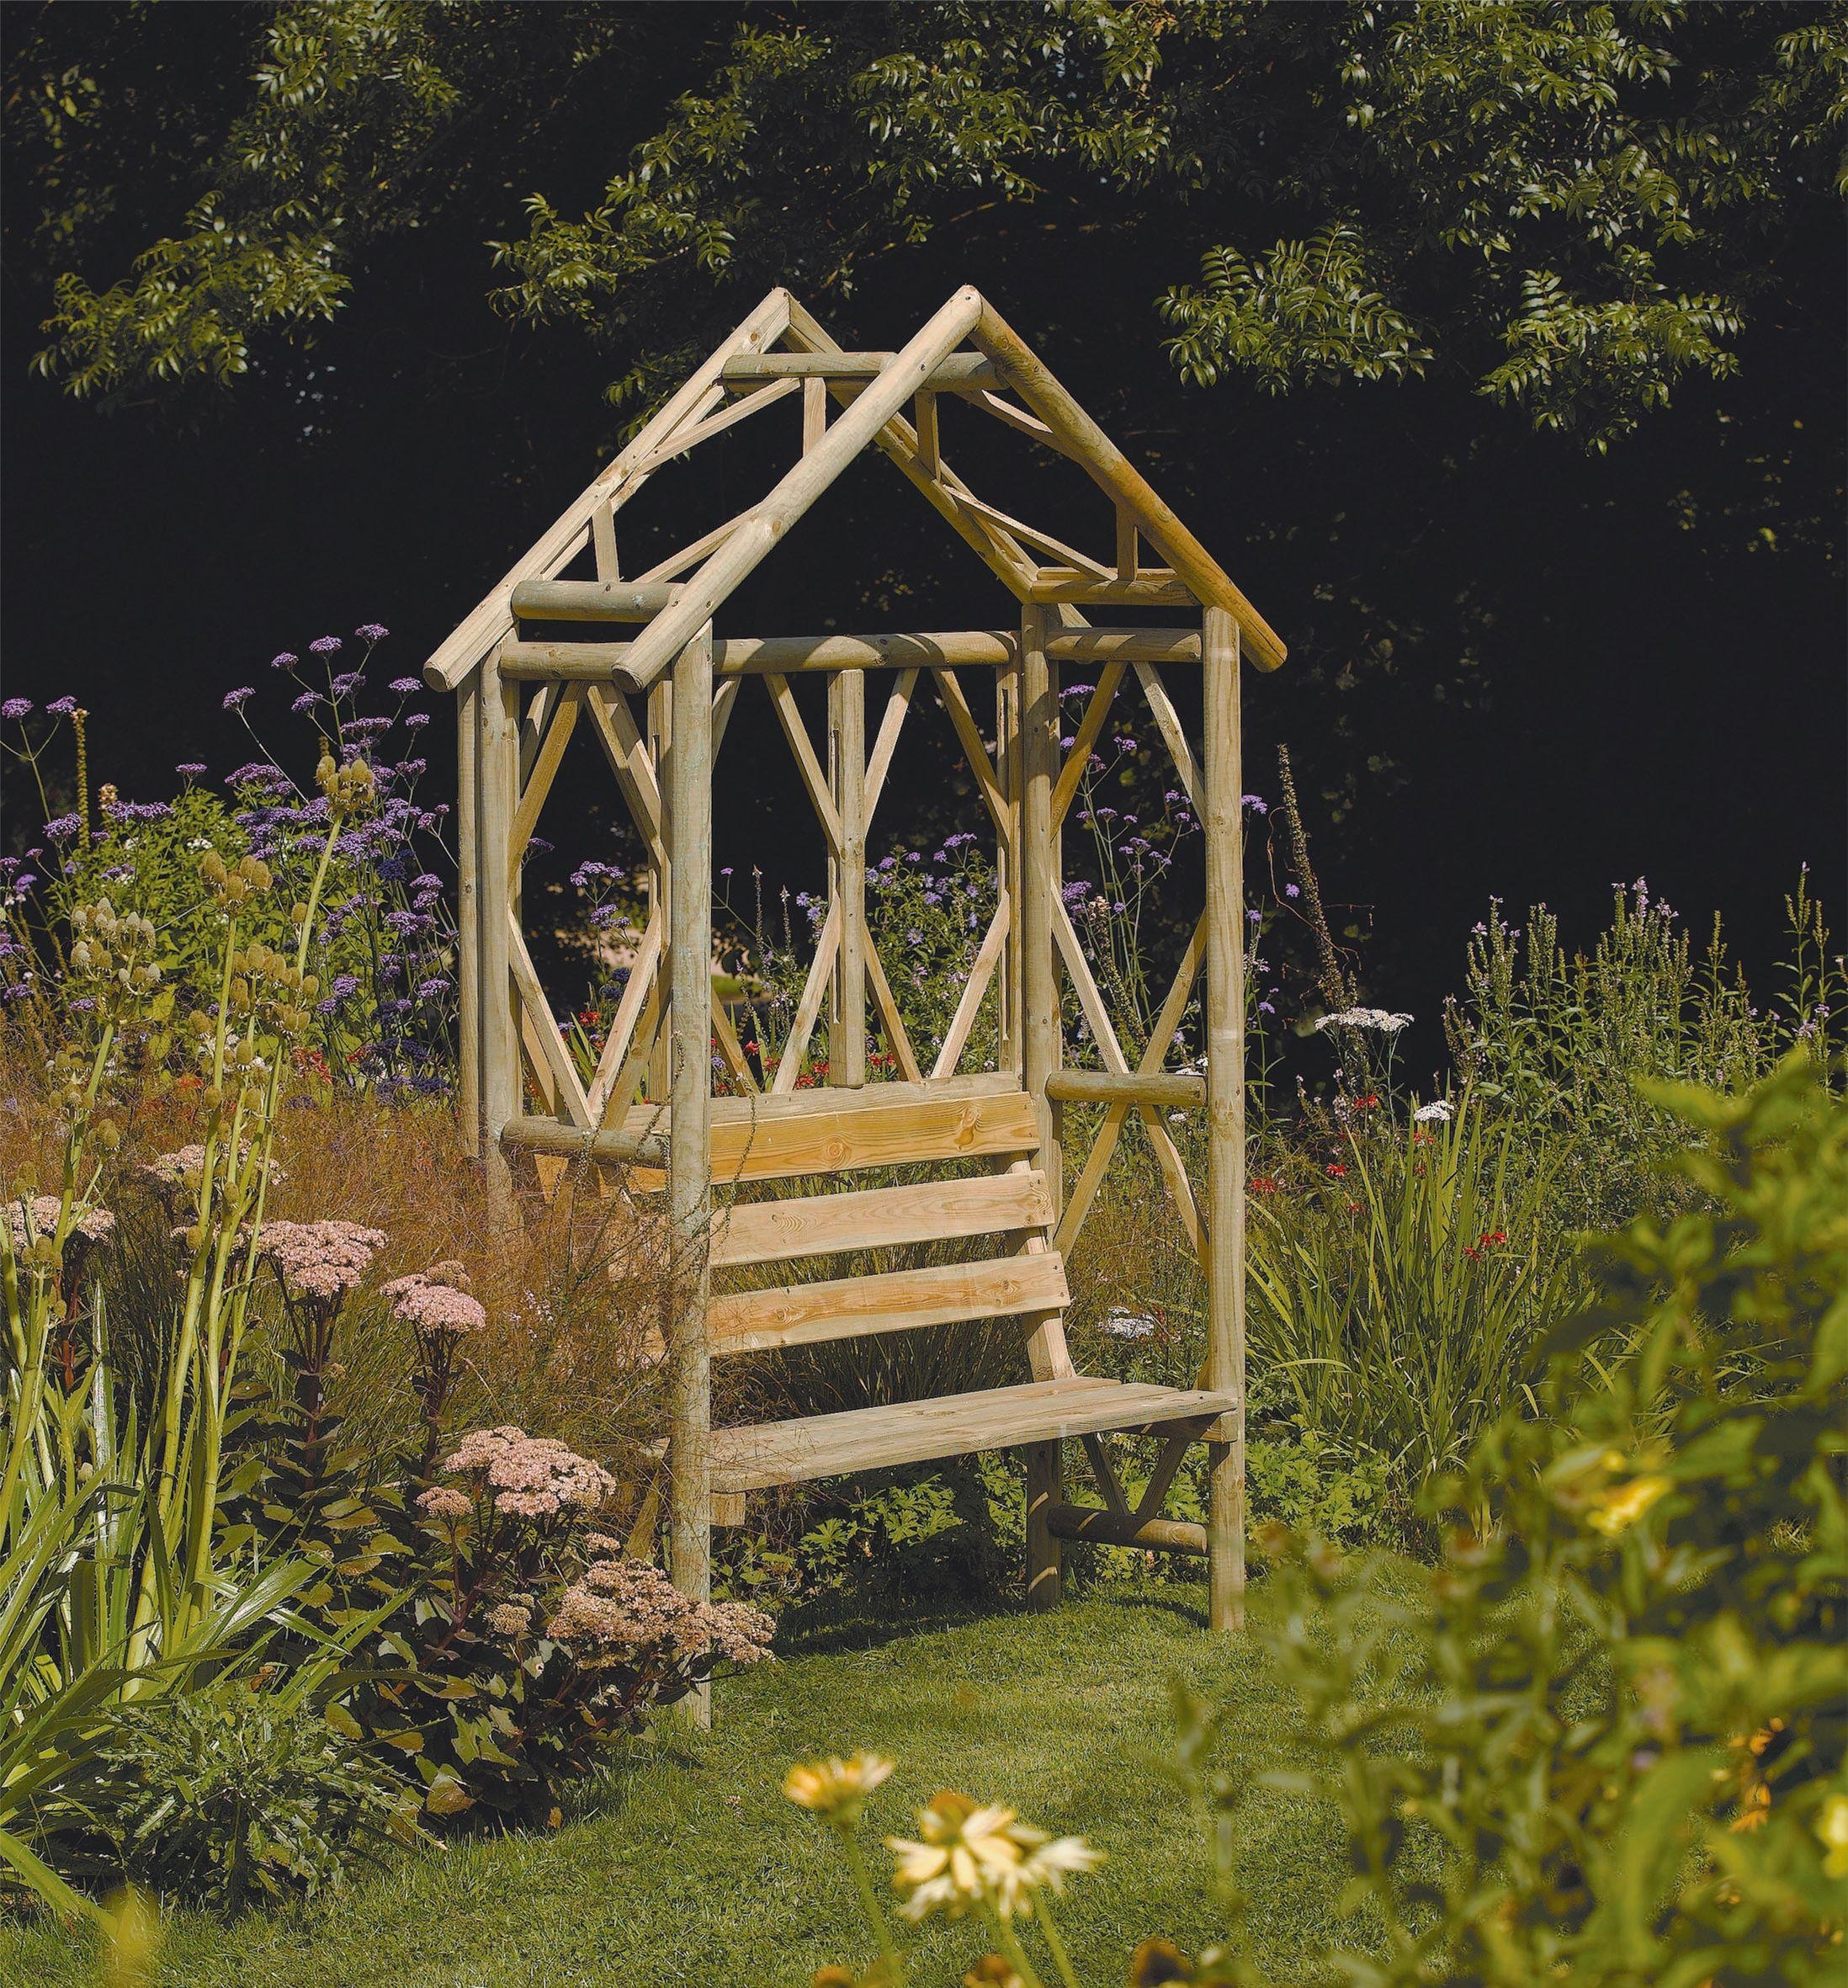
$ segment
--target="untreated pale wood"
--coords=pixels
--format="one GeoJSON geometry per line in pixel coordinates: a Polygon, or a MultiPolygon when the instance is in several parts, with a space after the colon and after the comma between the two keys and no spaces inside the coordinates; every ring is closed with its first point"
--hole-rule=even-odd
{"type": "Polygon", "coordinates": [[[888,1053],[897,1061],[904,1081],[921,1082],[923,1074],[876,948],[868,942],[864,953],[865,971],[880,1016],[882,1033],[888,1045],[888,1053]]]}
{"type": "Polygon", "coordinates": [[[932,674],[976,780],[978,788],[998,834],[1007,832],[1006,801],[995,768],[960,683],[952,669],[936,669],[932,674]]]}
{"type": "Polygon", "coordinates": [[[889,696],[886,709],[868,758],[865,783],[865,804],[868,822],[876,811],[895,748],[911,706],[920,671],[915,665],[901,670],[889,696]]]}
{"type": "MultiPolygon", "coordinates": [[[[1038,1122],[1030,1099],[1006,1076],[984,1078],[986,1089],[971,1091],[968,1077],[950,1085],[885,1083],[854,1093],[817,1092],[714,1100],[712,1128],[713,1172],[719,1183],[1032,1152],[1038,1142],[1038,1122]]],[[[652,1106],[635,1107],[624,1121],[623,1131],[639,1136],[656,1127],[662,1115],[652,1106]]]]}
{"type": "Polygon", "coordinates": [[[531,1023],[530,1040],[550,1079],[549,1087],[555,1109],[561,1109],[577,1126],[587,1130],[592,1123],[586,1095],[558,1024],[540,985],[516,916],[509,908],[508,956],[514,984],[524,1016],[531,1023]]]}
{"type": "Polygon", "coordinates": [[[1050,809],[1054,831],[1062,824],[1082,784],[1092,752],[1107,718],[1117,690],[1126,671],[1123,663],[1113,662],[1107,666],[1092,693],[1057,777],[1050,809]]]}
{"type": "MultiPolygon", "coordinates": [[[[739,638],[714,642],[714,670],[718,677],[964,666],[1006,667],[1012,660],[1016,638],[1011,630],[963,631],[739,638]]],[[[497,655],[503,676],[528,681],[581,681],[603,684],[614,683],[626,667],[631,646],[625,642],[534,642],[508,640],[501,645],[497,655]]]]}
{"type": "Polygon", "coordinates": [[[1247,651],[1261,668],[1275,669],[1288,654],[1281,640],[1170,508],[1001,315],[984,301],[971,341],[1001,365],[1025,403],[1062,439],[1068,452],[1112,497],[1132,513],[1143,534],[1201,601],[1230,611],[1237,621],[1247,651]]]}
{"type": "Polygon", "coordinates": [[[937,1080],[953,1076],[958,1070],[989,985],[1004,954],[1012,924],[1010,904],[1004,899],[999,904],[970,969],[949,1026],[942,1042],[932,1074],[937,1080]]]}
{"type": "MultiPolygon", "coordinates": [[[[587,1131],[550,1118],[524,1116],[510,1120],[500,1129],[500,1142],[507,1148],[572,1161],[624,1165],[664,1166],[668,1156],[665,1128],[651,1124],[635,1133],[608,1129],[587,1131]]],[[[667,1114],[663,1108],[656,1108],[655,1116],[664,1120],[667,1114]]]]}
{"type": "Polygon", "coordinates": [[[491,1213],[498,1222],[512,1220],[511,1182],[499,1136],[502,1127],[520,1115],[522,1084],[519,1039],[508,942],[515,910],[507,859],[517,800],[519,740],[518,686],[502,682],[491,662],[484,666],[480,695],[478,838],[482,856],[478,873],[481,1035],[480,1054],[483,1108],[483,1149],[491,1213]]]}
{"type": "MultiPolygon", "coordinates": [[[[668,1213],[673,1249],[667,1343],[671,1571],[680,1592],[703,1602],[710,1595],[711,1405],[708,1251],[711,1209],[710,1120],[711,1102],[711,630],[698,630],[673,663],[667,834],[672,861],[670,1012],[672,1049],[668,1213]]],[[[709,1715],[697,1699],[691,1716],[700,1724],[709,1715]]]]}
{"type": "Polygon", "coordinates": [[[1061,540],[970,495],[960,498],[961,508],[990,524],[1001,527],[1014,539],[1057,560],[1063,561],[1077,571],[1105,583],[1113,577],[1110,568],[1061,540]]]}
{"type": "Polygon", "coordinates": [[[1197,663],[1200,658],[1200,638],[1197,630],[1136,629],[1100,626],[1059,632],[1049,637],[1049,655],[1055,660],[1084,664],[1112,663],[1197,663]]]}
{"type": "Polygon", "coordinates": [[[513,587],[509,604],[516,618],[556,621],[646,622],[664,612],[674,600],[678,588],[670,584],[644,585],[635,582],[595,580],[586,581],[528,580],[513,587]]]}
{"type": "Polygon", "coordinates": [[[755,509],[751,518],[718,548],[686,583],[677,602],[653,621],[635,644],[625,672],[628,683],[639,688],[655,678],[696,629],[703,625],[846,467],[927,381],[937,364],[954,349],[980,315],[980,299],[972,289],[959,290],[836,419],[822,441],[792,468],[755,509]]]}
{"type": "Polygon", "coordinates": [[[1245,1328],[1244,1273],[1245,1201],[1245,1003],[1240,744],[1240,624],[1230,611],[1215,606],[1203,618],[1203,645],[1207,921],[1206,1014],[1208,1105],[1208,1381],[1232,1403],[1209,1448],[1209,1619],[1218,1630],[1243,1627],[1245,1587],[1245,1328]]]}
{"type": "Polygon", "coordinates": [[[638,945],[587,1097],[591,1123],[602,1125],[645,1007],[656,991],[663,944],[664,921],[658,914],[649,920],[638,945]]]}
{"type": "Polygon", "coordinates": [[[920,468],[930,477],[937,478],[941,472],[938,407],[935,393],[926,391],[917,394],[914,405],[914,422],[916,435],[916,457],[920,468]]]}
{"type": "Polygon", "coordinates": [[[472,1157],[482,1154],[483,1101],[481,1097],[480,1052],[481,1021],[479,917],[478,731],[481,672],[472,669],[459,685],[457,702],[457,843],[458,861],[457,951],[459,1062],[459,1119],[464,1151],[472,1157]]]}
{"type": "MultiPolygon", "coordinates": [[[[1049,618],[1043,609],[1029,605],[1023,611],[1021,637],[1020,747],[1022,785],[1019,834],[1022,1065],[1025,1087],[1033,1102],[1038,1138],[1037,1164],[1046,1173],[1055,1206],[1061,1198],[1059,1108],[1046,1095],[1045,1084],[1061,1059],[1060,1032],[1050,916],[1058,890],[1058,856],[1051,801],[1057,773],[1059,729],[1056,674],[1045,653],[1049,618]]],[[[1062,1500],[1062,1466],[1058,1438],[1028,1446],[1026,1456],[1027,1577],[1029,1607],[1043,1610],[1057,1606],[1060,1592],[1062,1553],[1047,1523],[1050,1509],[1062,1500]]],[[[1029,1344],[1029,1364],[1039,1381],[1070,1370],[1061,1315],[1042,1314],[1029,1344]]]]}
{"type": "Polygon", "coordinates": [[[831,904],[816,939],[816,949],[789,1034],[782,1049],[772,1085],[773,1093],[781,1096],[793,1094],[802,1076],[809,1045],[832,979],[840,938],[841,922],[838,903],[831,904]]]}
{"type": "Polygon", "coordinates": [[[424,680],[433,689],[453,689],[512,629],[512,616],[508,604],[513,587],[526,578],[556,575],[584,545],[593,511],[624,500],[646,481],[637,466],[679,428],[699,417],[721,391],[719,377],[726,358],[758,350],[774,342],[790,324],[790,298],[779,287],[770,291],[668,400],[608,466],[596,477],[434,651],[424,665],[424,680]]]}
{"type": "Polygon", "coordinates": [[[1193,607],[1198,604],[1186,582],[1163,569],[1145,569],[1129,580],[1123,579],[1088,561],[1084,566],[1048,566],[1039,570],[1030,588],[1030,598],[1036,602],[1129,606],[1193,607]]]}
{"type": "Polygon", "coordinates": [[[782,1422],[716,1430],[714,1438],[714,1480],[721,1491],[746,1491],[989,1449],[1073,1438],[1098,1429],[1140,1428],[1207,1420],[1224,1409],[1225,1397],[1204,1391],[1171,1390],[1148,1385],[1073,1377],[782,1422]]]}
{"type": "Polygon", "coordinates": [[[1036,1228],[1049,1225],[1054,1215],[1043,1173],[1032,1170],[860,1190],[835,1191],[810,1197],[742,1204],[714,1212],[711,1261],[715,1269],[1036,1228]]]}
{"type": "Polygon", "coordinates": [[[1061,1258],[1049,1252],[852,1277],[714,1296],[709,1315],[711,1349],[715,1355],[757,1352],[953,1323],[1031,1313],[1065,1305],[1070,1300],[1061,1258]]]}
{"type": "Polygon", "coordinates": [[[584,703],[582,686],[566,685],[545,730],[516,809],[506,858],[510,871],[518,871],[584,703]]]}
{"type": "Polygon", "coordinates": [[[1054,1506],[1045,1519],[1049,1530],[1060,1539],[1204,1557],[1208,1550],[1206,1529],[1201,1523],[1158,1518],[1142,1518],[1086,1505],[1063,1503],[1054,1506]]]}
{"type": "Polygon", "coordinates": [[[830,1041],[830,1081],[848,1089],[863,1087],[867,1077],[867,1002],[869,945],[866,917],[865,681],[861,672],[838,672],[829,685],[834,801],[840,826],[835,889],[841,914],[836,1013],[837,1038],[830,1041]]]}
{"type": "Polygon", "coordinates": [[[843,827],[831,791],[827,774],[816,754],[789,683],[780,673],[769,673],[765,679],[776,713],[790,745],[806,792],[826,836],[831,855],[838,861],[843,843],[843,827]]]}
{"type": "Polygon", "coordinates": [[[1164,1109],[1196,1110],[1204,1107],[1207,1098],[1207,1085],[1204,1078],[1191,1074],[1094,1071],[1067,1069],[1054,1072],[1046,1082],[1048,1096],[1065,1103],[1114,1104],[1123,1103],[1164,1109]]]}
{"type": "MultiPolygon", "coordinates": [[[[729,383],[787,379],[813,380],[824,387],[828,380],[870,382],[882,376],[897,355],[891,352],[778,352],[727,360],[721,376],[729,383]]],[[[929,392],[990,390],[1002,383],[998,369],[980,353],[951,353],[936,364],[927,376],[929,392]]]]}
{"type": "MultiPolygon", "coordinates": [[[[793,379],[776,379],[747,394],[730,407],[679,429],[639,464],[639,470],[651,471],[686,454],[703,442],[751,417],[798,390],[799,382],[793,379]]],[[[597,518],[593,513],[593,531],[597,518]]]]}

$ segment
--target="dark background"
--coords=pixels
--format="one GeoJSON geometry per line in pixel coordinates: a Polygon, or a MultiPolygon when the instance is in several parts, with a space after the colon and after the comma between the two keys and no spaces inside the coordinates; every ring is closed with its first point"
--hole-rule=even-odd
{"type": "MultiPolygon", "coordinates": [[[[1137,238],[1127,214],[1049,230],[1043,211],[1001,206],[885,257],[851,300],[807,299],[847,344],[901,344],[959,282],[980,284],[1142,466],[1293,649],[1282,673],[1247,678],[1248,787],[1275,798],[1274,743],[1290,743],[1325,891],[1360,949],[1368,997],[1419,1014],[1414,1057],[1435,1059],[1438,1004],[1459,983],[1465,935],[1492,897],[1559,909],[1568,944],[1589,940],[1607,914],[1612,884],[1644,877],[1702,929],[1718,910],[1757,977],[1781,956],[1782,898],[1805,861],[1837,918],[1848,896],[1844,829],[1848,706],[1841,573],[1845,278],[1839,210],[1782,247],[1786,301],[1748,332],[1736,380],[1690,387],[1603,459],[1528,430],[1451,379],[1265,397],[1237,382],[1203,392],[1177,384],[1148,300],[1197,253],[1191,242],[1137,238]]],[[[47,272],[11,259],[4,271],[0,660],[8,696],[77,695],[92,714],[92,773],[139,799],[169,794],[177,762],[202,757],[220,772],[250,755],[221,699],[234,684],[258,684],[273,742],[290,737],[268,657],[372,619],[391,628],[374,679],[417,672],[430,650],[593,474],[621,436],[602,390],[618,369],[567,330],[534,334],[490,311],[485,237],[518,226],[516,189],[502,211],[399,241],[308,359],[273,358],[213,412],[130,407],[106,415],[29,375],[47,272]]],[[[888,465],[862,463],[720,618],[720,634],[1005,625],[1009,598],[888,465]]],[[[733,733],[720,796],[720,858],[812,885],[816,835],[762,707],[733,733]]],[[[980,494],[1106,554],[1105,507],[1070,465],[1015,466],[1015,437],[952,407],[945,449],[980,494]]],[[[661,548],[743,507],[794,449],[795,399],[657,482],[661,548]]],[[[886,827],[953,825],[946,752],[900,757],[886,827]]],[[[605,852],[607,805],[600,779],[564,786],[544,828],[572,856],[605,852]]],[[[565,204],[596,186],[618,143],[608,133],[553,181],[565,204]]],[[[450,792],[453,746],[444,722],[432,726],[432,794],[450,792]]],[[[8,780],[7,841],[30,828],[29,795],[8,780]]]]}

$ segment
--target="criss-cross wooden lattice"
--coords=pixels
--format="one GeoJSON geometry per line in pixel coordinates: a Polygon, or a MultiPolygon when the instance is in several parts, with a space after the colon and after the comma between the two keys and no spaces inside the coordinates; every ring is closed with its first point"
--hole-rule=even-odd
{"type": "Polygon", "coordinates": [[[688,1592],[705,1591],[711,1522],[757,1486],[1014,1444],[1028,1454],[1029,1584],[1037,1602],[1056,1598],[1059,1539],[1083,1536],[1206,1554],[1216,1624],[1236,1619],[1243,1584],[1243,947],[1238,761],[1240,658],[1274,669],[1282,645],[1205,550],[990,304],[963,290],[897,352],[845,352],[786,291],[771,293],[436,651],[426,678],[458,694],[464,1119],[510,1220],[516,1167],[534,1166],[544,1186],[575,1158],[664,1192],[682,1262],[663,1337],[672,1408],[666,1462],[672,1570],[688,1592]],[[1206,836],[1207,902],[1133,1068],[1061,892],[1061,835],[1113,705],[1133,672],[1206,836]],[[720,638],[714,616],[848,464],[869,448],[885,454],[1017,603],[1012,626],[937,634],[720,638]],[[826,844],[828,901],[780,1057],[755,1065],[712,984],[711,787],[720,748],[762,750],[767,728],[736,722],[749,678],[759,678],[826,844]],[[968,766],[996,845],[996,901],[941,1039],[916,1040],[867,926],[867,841],[911,711],[927,698],[941,706],[968,766]],[[646,863],[646,907],[623,994],[587,1082],[547,999],[521,923],[521,865],[568,749],[587,727],[619,789],[646,863]],[[1208,1358],[1197,1388],[1168,1390],[1081,1375],[1065,1344],[1065,1264],[1133,1113],[1144,1127],[1208,1286],[1208,1358]],[[998,1316],[1019,1318],[1029,1378],[1018,1385],[745,1428],[711,1427],[709,1372],[714,1357],[998,1316]],[[711,439],[788,401],[800,405],[800,454],[758,502],[633,576],[622,573],[617,519],[655,476],[711,439]],[[1115,524],[1109,556],[1095,556],[983,500],[948,462],[941,419],[947,401],[1029,438],[1104,492],[1115,524]],[[763,1285],[764,1267],[981,1236],[996,1238],[992,1257],[763,1285]],[[1211,1512],[1203,1528],[1161,1518],[1160,1507],[1188,1442],[1209,1443],[1211,1512]],[[1104,1435],[1126,1428],[1165,1434],[1153,1477],[1133,1505],[1118,1486],[1104,1435]],[[1199,1195],[1166,1121],[1173,1109],[1207,1113],[1208,1176],[1199,1195]],[[1090,1453],[1103,1505],[1065,1502],[1059,1460],[1069,1438],[1090,1453]],[[1097,672],[1071,741],[1060,752],[1059,674],[1070,664],[1097,672]],[[1060,1141],[1065,1109],[1102,1108],[1090,1151],[1068,1184],[1060,1141]],[[1168,1068],[1182,1021],[1202,985],[1205,1074],[1168,1068]],[[1060,963],[1098,1067],[1065,1067],[1060,963]],[[714,1205],[714,1188],[804,1176],[821,1191],[714,1205]],[[1164,673],[1199,677],[1205,725],[1197,754],[1164,673]],[[1091,625],[1098,609],[1191,609],[1194,626],[1091,625]],[[826,679],[826,736],[810,735],[792,679],[826,679]],[[996,1015],[990,1067],[965,1069],[985,1007],[996,1015]],[[813,1083],[809,1050],[826,1013],[826,1081],[813,1083]],[[891,678],[868,740],[868,679],[891,678]],[[889,1077],[869,1082],[868,1040],[884,1041],[889,1077]],[[559,625],[587,624],[587,639],[557,640],[559,625]],[[731,1081],[713,1097],[714,1055],[731,1081]]]}

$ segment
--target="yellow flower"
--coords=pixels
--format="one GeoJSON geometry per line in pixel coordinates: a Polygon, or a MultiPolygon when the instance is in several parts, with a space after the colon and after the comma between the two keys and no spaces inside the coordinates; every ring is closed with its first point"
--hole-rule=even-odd
{"type": "Polygon", "coordinates": [[[815,1811],[838,1826],[851,1827],[857,1824],[868,1796],[893,1773],[895,1762],[873,1753],[860,1750],[845,1762],[837,1757],[793,1767],[786,1777],[783,1792],[791,1802],[815,1811]]]}
{"type": "Polygon", "coordinates": [[[1824,1847],[1824,1869],[1827,1876],[1835,1880],[1848,1876],[1848,1797],[1837,1793],[1829,1796],[1815,1826],[1815,1833],[1824,1847]]]}
{"type": "Polygon", "coordinates": [[[1039,1886],[1061,1891],[1065,1875],[1095,1868],[1103,1854],[1077,1837],[1052,1838],[1049,1832],[1018,1821],[1015,1810],[998,1805],[978,1807],[965,1797],[946,1791],[919,1814],[921,1841],[896,1837],[886,1840],[900,1860],[894,1882],[911,1892],[900,1912],[918,1921],[941,1906],[953,1918],[984,1898],[1006,1917],[1022,1909],[1022,1894],[1039,1886]]]}
{"type": "Polygon", "coordinates": [[[1672,1486],[1670,1479],[1659,1475],[1645,1475],[1631,1479],[1628,1483],[1606,1490],[1599,1496],[1588,1517],[1591,1527],[1609,1537],[1616,1537],[1644,1515],[1672,1486]]]}

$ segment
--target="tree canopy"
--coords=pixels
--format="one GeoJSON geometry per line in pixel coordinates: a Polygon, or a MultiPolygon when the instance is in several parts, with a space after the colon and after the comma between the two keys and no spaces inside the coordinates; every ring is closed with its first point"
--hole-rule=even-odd
{"type": "Polygon", "coordinates": [[[884,252],[998,208],[1033,211],[1045,228],[1084,236],[1101,271],[1118,237],[1147,235],[1134,262],[1178,376],[1198,388],[1240,375],[1269,391],[1447,373],[1541,429],[1564,429],[1601,449],[1691,378],[1733,371],[1744,326],[1778,291],[1781,247],[1814,209],[1848,190],[1848,7],[1438,0],[1310,6],[1251,0],[633,8],[462,0],[293,0],[279,7],[201,9],[46,7],[14,35],[7,79],[13,148],[33,190],[35,256],[55,272],[39,365],[75,395],[134,398],[231,383],[271,358],[309,348],[337,313],[364,311],[382,269],[419,229],[474,234],[481,284],[515,321],[577,326],[609,354],[617,400],[648,400],[741,297],[783,280],[807,293],[847,293],[884,252]]]}

